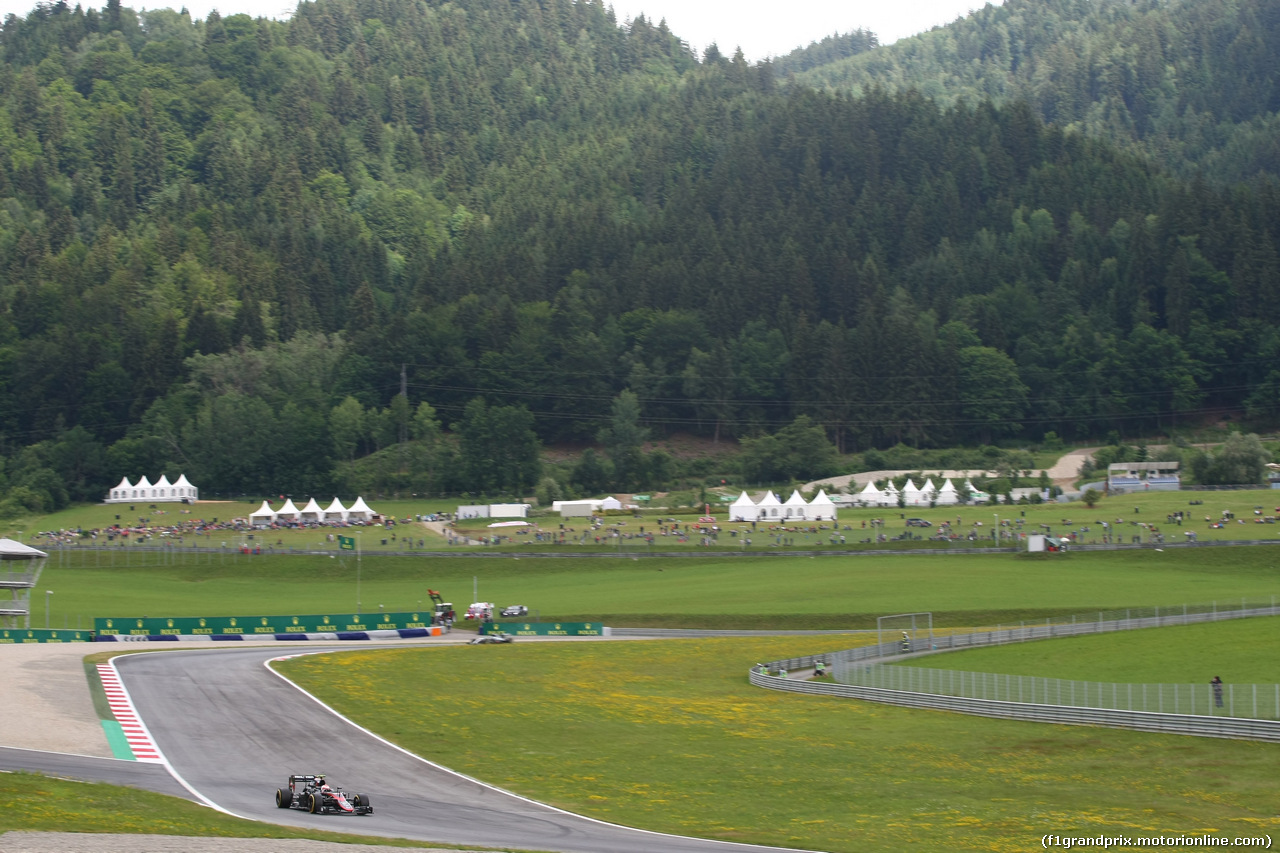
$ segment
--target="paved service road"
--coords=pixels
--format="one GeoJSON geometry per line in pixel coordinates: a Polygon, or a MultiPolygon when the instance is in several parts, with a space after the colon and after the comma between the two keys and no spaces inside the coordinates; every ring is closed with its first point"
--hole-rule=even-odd
{"type": "MultiPolygon", "coordinates": [[[[553,809],[483,785],[404,752],[343,720],[266,668],[263,662],[287,652],[281,649],[253,649],[173,651],[117,657],[115,663],[143,722],[176,774],[208,802],[237,815],[290,825],[452,844],[587,853],[753,853],[777,849],[655,834],[602,823],[553,809]],[[376,813],[364,817],[320,816],[274,807],[274,792],[293,773],[323,773],[347,791],[368,793],[376,813]]],[[[430,715],[429,698],[423,700],[423,715],[430,715]]]]}

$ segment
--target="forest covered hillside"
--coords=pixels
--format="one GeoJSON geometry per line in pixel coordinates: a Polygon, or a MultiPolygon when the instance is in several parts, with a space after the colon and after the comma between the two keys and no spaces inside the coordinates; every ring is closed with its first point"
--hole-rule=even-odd
{"type": "Polygon", "coordinates": [[[782,85],[773,65],[689,52],[676,35],[641,18],[622,28],[601,2],[478,0],[317,0],[285,22],[155,11],[46,5],[0,29],[0,513],[100,496],[123,476],[185,473],[205,491],[312,494],[394,486],[419,493],[524,493],[543,477],[538,449],[553,442],[604,447],[564,489],[660,487],[670,467],[637,452],[647,436],[691,431],[719,441],[817,434],[840,450],[1067,439],[1170,430],[1224,410],[1266,423],[1280,410],[1279,185],[1265,176],[1230,185],[1168,169],[1138,150],[1048,123],[1026,101],[934,100],[919,92],[873,87],[858,95],[782,85]]]}
{"type": "Polygon", "coordinates": [[[1202,174],[1212,181],[1231,182],[1280,172],[1280,4],[1266,0],[1006,0],[946,26],[868,53],[862,31],[824,40],[786,58],[778,67],[794,84],[858,94],[874,86],[890,92],[914,89],[943,103],[1026,100],[1041,120],[1104,139],[1154,160],[1186,177],[1202,174]]]}

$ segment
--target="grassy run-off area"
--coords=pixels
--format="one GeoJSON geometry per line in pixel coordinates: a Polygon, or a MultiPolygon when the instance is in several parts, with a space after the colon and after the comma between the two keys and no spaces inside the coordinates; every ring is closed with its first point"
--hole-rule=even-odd
{"type": "Polygon", "coordinates": [[[532,619],[601,621],[611,626],[838,628],[874,627],[876,615],[932,610],[937,625],[987,625],[1116,608],[1268,600],[1280,594],[1280,546],[1085,552],[1038,557],[1010,554],[937,557],[924,554],[883,556],[643,558],[639,559],[366,557],[358,563],[353,557],[147,553],[129,556],[82,552],[53,556],[39,584],[54,593],[34,602],[33,627],[43,627],[46,603],[52,628],[90,627],[93,617],[310,614],[354,612],[359,599],[363,612],[417,610],[428,604],[427,588],[439,590],[461,611],[474,599],[529,606],[532,619]]]}
{"type": "Polygon", "coordinates": [[[901,665],[942,669],[1116,683],[1207,683],[1215,674],[1232,684],[1280,684],[1280,618],[1254,618],[1211,623],[1175,626],[1012,644],[997,647],[951,652],[904,661],[901,665]]]}
{"type": "Polygon", "coordinates": [[[377,844],[421,848],[421,842],[366,837],[352,834],[303,830],[231,817],[191,801],[131,788],[50,778],[39,774],[0,772],[0,799],[5,806],[0,812],[0,833],[12,831],[141,834],[157,834],[178,836],[301,839],[347,843],[377,844]]]}
{"type": "Polygon", "coordinates": [[[654,830],[828,851],[925,850],[1023,851],[1038,848],[1041,835],[1259,834],[1280,832],[1273,796],[1278,745],[994,720],[751,688],[745,672],[756,661],[834,650],[868,640],[853,636],[548,643],[357,652],[299,658],[277,665],[284,673],[358,722],[425,757],[516,792],[591,816],[654,830]]]}

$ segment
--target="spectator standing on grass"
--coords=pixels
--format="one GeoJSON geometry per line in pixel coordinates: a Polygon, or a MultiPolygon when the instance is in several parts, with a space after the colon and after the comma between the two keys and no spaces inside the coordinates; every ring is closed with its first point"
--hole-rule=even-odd
{"type": "Polygon", "coordinates": [[[1223,707],[1223,682],[1220,677],[1215,675],[1210,682],[1214,696],[1215,706],[1219,708],[1223,707]]]}

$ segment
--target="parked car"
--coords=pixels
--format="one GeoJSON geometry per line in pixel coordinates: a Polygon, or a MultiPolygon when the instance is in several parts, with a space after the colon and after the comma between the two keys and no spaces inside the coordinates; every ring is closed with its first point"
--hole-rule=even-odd
{"type": "Polygon", "coordinates": [[[527,616],[529,612],[527,606],[521,605],[511,605],[502,609],[500,613],[501,617],[520,617],[527,616]]]}
{"type": "Polygon", "coordinates": [[[931,527],[932,525],[930,521],[919,518],[908,518],[906,521],[906,527],[931,527]]]}

